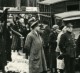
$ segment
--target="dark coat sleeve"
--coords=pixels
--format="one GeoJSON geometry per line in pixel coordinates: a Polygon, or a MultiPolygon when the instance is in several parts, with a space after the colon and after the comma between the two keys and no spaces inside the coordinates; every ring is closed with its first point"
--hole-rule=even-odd
{"type": "Polygon", "coordinates": [[[62,34],[60,40],[59,47],[62,53],[65,53],[66,51],[66,35],[62,34]]]}
{"type": "Polygon", "coordinates": [[[57,36],[53,33],[52,32],[49,36],[49,44],[50,48],[54,48],[55,51],[57,44],[56,39],[57,41],[57,36]]]}

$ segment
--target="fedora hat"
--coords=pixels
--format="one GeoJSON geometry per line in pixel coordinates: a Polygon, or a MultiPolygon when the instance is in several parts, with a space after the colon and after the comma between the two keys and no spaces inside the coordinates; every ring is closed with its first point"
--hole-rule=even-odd
{"type": "Polygon", "coordinates": [[[38,24],[38,20],[33,22],[32,21],[31,28],[32,28],[36,27],[38,24]]]}

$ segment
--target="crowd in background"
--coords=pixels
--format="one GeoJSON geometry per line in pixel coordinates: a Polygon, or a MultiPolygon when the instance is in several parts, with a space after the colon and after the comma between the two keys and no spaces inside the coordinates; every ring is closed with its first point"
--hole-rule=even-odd
{"type": "MultiPolygon", "coordinates": [[[[47,26],[49,25],[45,25],[41,23],[40,23],[37,15],[30,15],[32,14],[25,15],[27,14],[19,15],[21,14],[15,15],[10,15],[12,14],[8,15],[7,24],[6,29],[7,27],[6,34],[7,32],[6,37],[7,35],[6,40],[7,40],[6,49],[1,49],[2,48],[3,48],[5,44],[3,44],[4,42],[3,43],[2,31],[3,31],[2,27],[2,23],[0,23],[0,43],[1,41],[0,45],[0,56],[3,55],[2,58],[4,58],[4,59],[0,60],[0,62],[3,62],[6,58],[6,62],[11,61],[11,50],[16,51],[17,51],[20,56],[21,51],[23,51],[23,53],[26,53],[26,58],[29,59],[29,68],[30,73],[46,73],[49,69],[51,73],[55,73],[59,72],[57,70],[57,58],[62,59],[60,60],[64,59],[64,63],[65,65],[64,69],[59,69],[60,73],[63,73],[65,71],[67,73],[74,73],[75,67],[75,58],[79,59],[80,57],[80,35],[77,40],[75,40],[75,36],[72,30],[73,30],[73,27],[71,23],[69,23],[65,26],[61,28],[63,29],[59,29],[59,26],[56,24],[51,27],[47,26]],[[5,55],[4,53],[5,53],[7,54],[5,55]],[[7,51],[5,52],[3,51],[7,51]]],[[[0,66],[0,68],[4,67],[5,66],[4,64],[0,66]]],[[[79,63],[78,66],[79,67],[80,67],[79,63]]]]}

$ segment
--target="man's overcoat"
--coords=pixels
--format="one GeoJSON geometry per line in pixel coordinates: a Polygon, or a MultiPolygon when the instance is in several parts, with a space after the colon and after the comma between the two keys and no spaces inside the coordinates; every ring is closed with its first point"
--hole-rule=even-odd
{"type": "Polygon", "coordinates": [[[60,49],[63,54],[68,55],[71,57],[75,57],[75,56],[76,48],[75,50],[76,46],[75,41],[75,36],[72,32],[71,35],[69,32],[65,32],[67,33],[62,34],[59,45],[60,49]]]}
{"type": "Polygon", "coordinates": [[[29,73],[39,73],[47,70],[45,57],[43,49],[43,43],[41,38],[36,31],[32,30],[27,36],[25,43],[25,48],[28,49],[30,55],[29,60],[29,73]]]}

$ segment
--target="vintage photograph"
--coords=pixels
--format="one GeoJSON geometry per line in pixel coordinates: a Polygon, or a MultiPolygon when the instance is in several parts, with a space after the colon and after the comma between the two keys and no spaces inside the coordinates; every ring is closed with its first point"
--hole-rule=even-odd
{"type": "Polygon", "coordinates": [[[80,0],[0,0],[0,73],[80,73],[80,0]]]}

